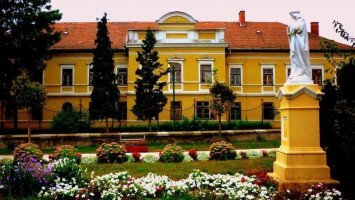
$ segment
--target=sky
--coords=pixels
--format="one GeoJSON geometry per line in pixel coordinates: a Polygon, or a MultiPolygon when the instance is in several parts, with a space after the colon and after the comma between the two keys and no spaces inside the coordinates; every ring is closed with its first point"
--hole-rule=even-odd
{"type": "Polygon", "coordinates": [[[246,16],[246,21],[271,22],[280,22],[286,24],[290,23],[291,19],[288,13],[294,10],[300,11],[302,16],[308,24],[308,31],[310,31],[309,22],[319,22],[319,31],[321,36],[343,43],[348,43],[334,31],[332,23],[335,19],[343,24],[346,31],[354,38],[355,36],[355,18],[354,16],[355,0],[339,0],[335,1],[327,0],[296,0],[292,1],[288,0],[173,0],[76,0],[51,0],[53,9],[59,9],[63,15],[61,22],[95,22],[97,18],[101,18],[104,12],[107,12],[109,21],[113,22],[130,21],[155,21],[165,14],[172,11],[179,11],[186,12],[199,21],[238,21],[238,14],[240,10],[245,10],[246,16]]]}

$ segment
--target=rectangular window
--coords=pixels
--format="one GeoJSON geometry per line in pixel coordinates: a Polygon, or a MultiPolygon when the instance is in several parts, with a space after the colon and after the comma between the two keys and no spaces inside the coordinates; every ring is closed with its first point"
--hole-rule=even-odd
{"type": "Polygon", "coordinates": [[[65,86],[72,86],[73,84],[73,69],[71,68],[62,68],[62,85],[65,86]]]}
{"type": "Polygon", "coordinates": [[[197,117],[201,118],[202,119],[214,119],[214,117],[213,113],[210,112],[209,103],[209,102],[202,101],[200,102],[196,102],[196,111],[197,117]]]}
{"type": "Polygon", "coordinates": [[[42,120],[43,115],[42,108],[38,108],[34,107],[31,112],[32,112],[32,119],[35,120],[42,120]]]}
{"type": "Polygon", "coordinates": [[[127,85],[127,68],[117,68],[117,80],[118,85],[127,85]]]}
{"type": "Polygon", "coordinates": [[[291,69],[289,68],[287,68],[287,75],[286,79],[288,79],[288,77],[289,77],[291,73],[291,69]]]}
{"type": "Polygon", "coordinates": [[[120,101],[118,110],[119,114],[119,120],[127,120],[127,102],[121,102],[120,101]]]}
{"type": "Polygon", "coordinates": [[[273,69],[271,68],[263,68],[263,85],[266,86],[270,86],[274,85],[273,80],[273,69]]]}
{"type": "Polygon", "coordinates": [[[233,102],[231,109],[231,113],[230,114],[231,120],[241,120],[241,103],[239,102],[233,102]]]}
{"type": "Polygon", "coordinates": [[[263,119],[268,120],[273,120],[274,118],[274,107],[272,102],[267,102],[263,103],[263,119]]]}
{"type": "Polygon", "coordinates": [[[89,86],[92,86],[93,84],[93,78],[94,74],[92,65],[90,65],[89,68],[89,86]]]}
{"type": "Polygon", "coordinates": [[[175,75],[175,83],[181,83],[181,64],[175,64],[174,67],[174,71],[173,69],[171,63],[170,66],[171,70],[170,77],[170,83],[173,83],[173,72],[176,72],[174,73],[175,75]]]}
{"type": "Polygon", "coordinates": [[[312,69],[312,79],[315,85],[316,84],[317,84],[321,86],[322,84],[322,69],[312,69]]]}
{"type": "Polygon", "coordinates": [[[171,102],[170,111],[170,119],[173,120],[174,120],[174,108],[175,110],[175,120],[182,120],[182,102],[180,101],[174,101],[176,102],[171,102]]]}
{"type": "Polygon", "coordinates": [[[235,86],[240,86],[241,84],[241,68],[230,68],[230,85],[235,86]]]}
{"type": "Polygon", "coordinates": [[[212,65],[210,64],[204,64],[200,65],[200,82],[203,83],[208,83],[212,81],[212,65]]]}

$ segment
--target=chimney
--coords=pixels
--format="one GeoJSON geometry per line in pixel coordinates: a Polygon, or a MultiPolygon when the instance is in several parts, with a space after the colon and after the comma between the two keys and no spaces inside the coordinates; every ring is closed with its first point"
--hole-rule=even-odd
{"type": "Polygon", "coordinates": [[[312,22],[310,23],[311,27],[311,33],[315,35],[319,36],[319,22],[312,22]]]}
{"type": "Polygon", "coordinates": [[[242,9],[239,13],[239,22],[240,26],[245,26],[246,25],[245,18],[245,11],[243,10],[242,9]]]}

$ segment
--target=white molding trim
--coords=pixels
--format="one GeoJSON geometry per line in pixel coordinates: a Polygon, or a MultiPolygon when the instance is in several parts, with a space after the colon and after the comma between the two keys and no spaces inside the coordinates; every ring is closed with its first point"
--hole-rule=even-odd
{"type": "Polygon", "coordinates": [[[90,69],[93,69],[93,65],[92,64],[88,64],[87,67],[87,92],[90,92],[90,87],[93,87],[89,85],[89,79],[90,73],[90,69]]]}
{"type": "Polygon", "coordinates": [[[288,98],[286,99],[291,99],[295,98],[303,93],[307,94],[308,95],[313,98],[318,99],[319,99],[325,94],[321,92],[317,92],[311,89],[306,86],[304,86],[300,88],[292,93],[285,93],[283,90],[283,88],[280,89],[276,96],[279,100],[283,97],[288,98]]]}
{"type": "Polygon", "coordinates": [[[184,12],[178,11],[173,11],[165,14],[157,20],[155,21],[158,23],[164,23],[165,20],[169,18],[174,16],[178,16],[183,17],[189,20],[191,24],[192,23],[196,23],[198,21],[196,20],[190,15],[184,12]]]}
{"type": "MultiPolygon", "coordinates": [[[[157,43],[155,46],[155,48],[163,48],[180,47],[187,47],[191,48],[204,47],[221,47],[225,48],[229,46],[229,43],[198,43],[194,42],[196,43],[157,43]]],[[[130,48],[141,48],[142,43],[126,43],[125,47],[130,48]]]]}

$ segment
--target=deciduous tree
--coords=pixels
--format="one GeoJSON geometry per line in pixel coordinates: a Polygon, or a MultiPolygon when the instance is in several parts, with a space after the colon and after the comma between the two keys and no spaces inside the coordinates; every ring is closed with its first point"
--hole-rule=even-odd
{"type": "Polygon", "coordinates": [[[229,109],[236,98],[236,96],[226,83],[220,83],[217,79],[214,84],[210,87],[209,91],[212,96],[211,105],[210,105],[212,110],[216,115],[218,117],[219,129],[219,137],[221,137],[221,119],[223,114],[229,109]]]}
{"type": "Polygon", "coordinates": [[[15,80],[11,89],[11,95],[13,99],[14,99],[19,109],[23,108],[26,109],[27,117],[28,140],[29,143],[31,143],[31,122],[32,110],[35,108],[43,108],[43,107],[46,103],[46,98],[47,98],[44,86],[43,86],[38,82],[31,82],[29,78],[26,74],[23,74],[20,76],[15,80]]]}

